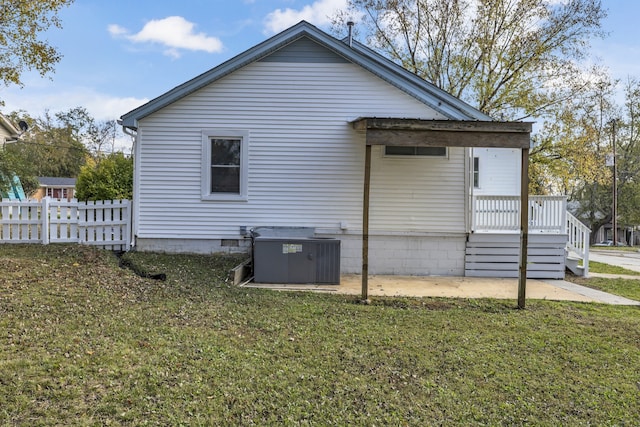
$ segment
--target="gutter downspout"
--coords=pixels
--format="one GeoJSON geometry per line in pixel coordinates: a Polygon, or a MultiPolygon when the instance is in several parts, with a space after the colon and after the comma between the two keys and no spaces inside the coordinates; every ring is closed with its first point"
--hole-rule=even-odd
{"type": "MultiPolygon", "coordinates": [[[[122,127],[123,133],[131,137],[133,141],[132,150],[132,155],[134,160],[133,183],[133,199],[131,205],[131,221],[132,223],[130,240],[130,247],[135,249],[138,228],[137,211],[137,203],[139,199],[138,188],[139,187],[138,182],[137,171],[139,170],[138,159],[139,157],[137,152],[138,148],[138,136],[137,129],[127,127],[123,125],[122,127]]],[[[118,123],[122,125],[121,121],[118,123]]]]}

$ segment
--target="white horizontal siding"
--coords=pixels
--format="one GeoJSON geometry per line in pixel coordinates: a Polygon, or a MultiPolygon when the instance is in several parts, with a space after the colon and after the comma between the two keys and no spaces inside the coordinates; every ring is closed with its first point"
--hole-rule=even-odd
{"type": "MultiPolygon", "coordinates": [[[[237,237],[241,226],[306,226],[337,230],[345,220],[353,232],[361,229],[364,152],[364,134],[353,130],[348,121],[364,116],[444,119],[437,112],[353,64],[326,64],[261,62],[251,64],[140,121],[139,136],[138,236],[144,238],[214,238],[237,237]],[[213,202],[200,200],[201,130],[206,128],[244,129],[250,132],[248,194],[247,202],[213,202]]],[[[381,231],[464,231],[464,150],[451,149],[449,159],[375,159],[372,176],[371,229],[381,231]]]]}
{"type": "Polygon", "coordinates": [[[375,147],[372,156],[371,216],[373,224],[381,224],[384,229],[396,231],[428,231],[459,232],[464,230],[465,219],[464,198],[464,148],[448,148],[448,157],[419,157],[412,158],[387,156],[383,156],[384,147],[375,147]]]}
{"type": "Polygon", "coordinates": [[[520,189],[521,154],[519,149],[497,148],[473,148],[473,156],[479,158],[480,167],[479,182],[479,188],[474,188],[474,194],[479,195],[520,195],[520,189]]]}

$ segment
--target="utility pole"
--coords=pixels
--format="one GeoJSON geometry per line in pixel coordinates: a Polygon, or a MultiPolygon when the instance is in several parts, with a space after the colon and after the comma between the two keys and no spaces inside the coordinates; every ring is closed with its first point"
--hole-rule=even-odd
{"type": "Polygon", "coordinates": [[[617,236],[617,173],[616,138],[616,121],[614,118],[612,121],[612,133],[613,155],[613,185],[612,208],[613,246],[617,246],[618,239],[617,236]]]}

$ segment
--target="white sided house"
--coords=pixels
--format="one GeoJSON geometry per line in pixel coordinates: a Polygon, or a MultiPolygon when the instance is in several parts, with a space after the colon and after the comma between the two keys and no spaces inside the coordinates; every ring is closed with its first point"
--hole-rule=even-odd
{"type": "MultiPolygon", "coordinates": [[[[521,151],[528,152],[531,123],[498,122],[351,39],[338,40],[304,21],[122,116],[122,127],[135,134],[134,217],[133,233],[137,250],[204,253],[250,251],[250,231],[268,227],[312,228],[316,236],[340,239],[340,272],[361,273],[363,266],[363,245],[368,245],[368,273],[375,274],[440,275],[485,275],[517,277],[520,230],[519,220],[521,151]]],[[[551,277],[563,277],[567,232],[564,199],[531,198],[529,202],[546,215],[539,231],[530,220],[529,251],[534,251],[536,233],[552,237],[553,251],[544,256],[553,265],[551,277]],[[556,209],[547,216],[546,204],[556,209]]],[[[529,276],[541,276],[529,267],[529,276]]]]}

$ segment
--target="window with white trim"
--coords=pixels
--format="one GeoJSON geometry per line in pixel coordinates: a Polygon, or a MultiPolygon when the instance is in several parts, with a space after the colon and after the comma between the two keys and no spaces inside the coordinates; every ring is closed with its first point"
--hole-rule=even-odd
{"type": "Polygon", "coordinates": [[[387,156],[422,156],[443,157],[447,157],[447,151],[446,147],[436,147],[414,146],[385,146],[385,150],[384,154],[387,156]]]}
{"type": "Polygon", "coordinates": [[[54,199],[67,199],[68,197],[68,190],[67,188],[63,188],[47,187],[46,190],[46,196],[50,197],[54,199]]]}
{"type": "Polygon", "coordinates": [[[247,148],[249,136],[248,131],[221,129],[209,129],[202,132],[203,159],[202,170],[202,200],[237,201],[246,200],[247,190],[247,148]]]}

